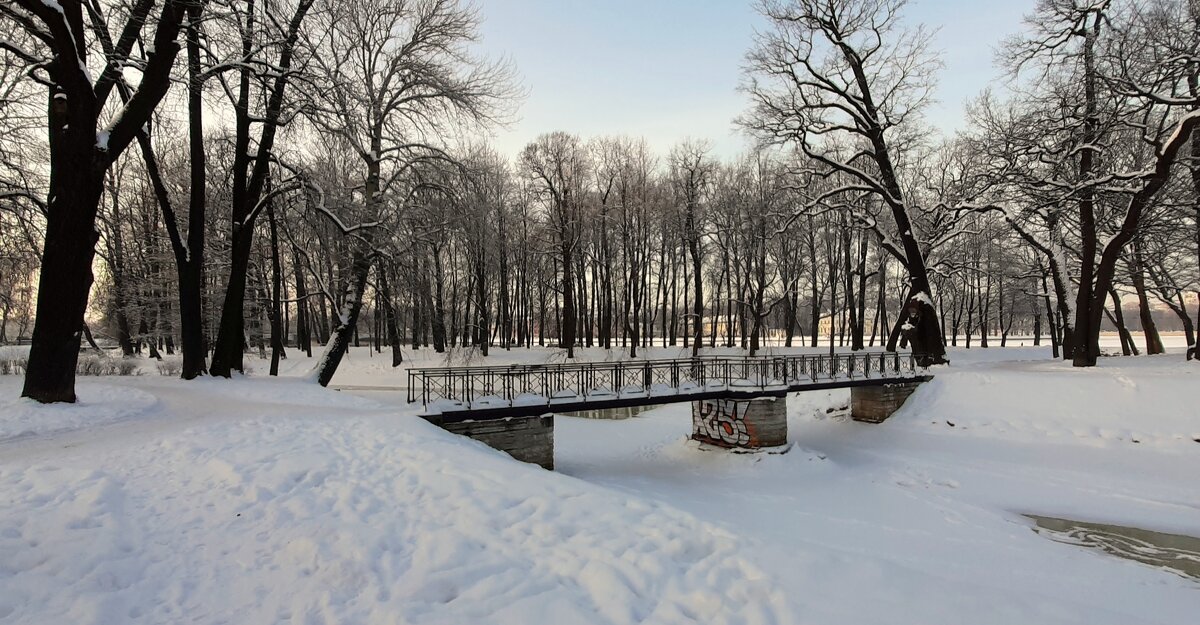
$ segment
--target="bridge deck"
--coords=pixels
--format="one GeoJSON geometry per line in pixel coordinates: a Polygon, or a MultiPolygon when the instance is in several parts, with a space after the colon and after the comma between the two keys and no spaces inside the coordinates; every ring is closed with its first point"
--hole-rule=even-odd
{"type": "Polygon", "coordinates": [[[777,356],[749,358],[729,357],[708,357],[688,359],[567,363],[479,367],[416,368],[409,371],[408,400],[424,404],[426,415],[444,423],[536,415],[550,411],[559,412],[686,402],[717,398],[738,399],[773,396],[782,397],[791,392],[879,385],[928,379],[912,354],[886,353],[860,353],[852,354],[777,356]]]}

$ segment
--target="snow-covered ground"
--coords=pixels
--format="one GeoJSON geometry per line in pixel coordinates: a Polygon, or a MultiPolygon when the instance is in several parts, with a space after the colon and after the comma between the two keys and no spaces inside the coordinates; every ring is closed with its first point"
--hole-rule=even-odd
{"type": "MultiPolygon", "coordinates": [[[[1200,367],[1179,356],[1104,359],[1096,369],[1078,370],[1049,359],[1048,348],[953,350],[953,367],[943,368],[887,423],[872,427],[845,418],[846,391],[802,394],[789,399],[790,454],[732,455],[692,445],[687,405],[665,406],[622,421],[557,418],[557,472],[545,471],[425,424],[396,392],[324,390],[301,379],[313,362],[293,355],[282,367],[291,378],[181,381],[157,375],[151,363],[143,376],[80,379],[80,405],[43,407],[18,399],[20,378],[0,375],[0,623],[781,623],[1188,623],[1200,608],[1200,581],[1049,539],[1034,532],[1026,513],[1200,536],[1200,412],[1196,406],[1200,367]]],[[[406,377],[363,349],[353,352],[334,384],[402,387],[406,377]]],[[[496,350],[487,363],[552,360],[559,356],[546,350],[496,350]]],[[[421,365],[480,361],[462,353],[415,360],[421,365]]],[[[585,349],[585,358],[616,358],[618,354],[585,349]]]]}

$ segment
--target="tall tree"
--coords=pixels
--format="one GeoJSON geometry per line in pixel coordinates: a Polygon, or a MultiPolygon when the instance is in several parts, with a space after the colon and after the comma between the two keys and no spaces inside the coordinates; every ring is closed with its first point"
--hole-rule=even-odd
{"type": "Polygon", "coordinates": [[[923,28],[904,28],[901,17],[906,0],[762,0],[758,6],[772,28],[759,36],[747,60],[748,73],[743,88],[752,100],[751,110],[742,117],[740,123],[768,141],[793,146],[810,160],[818,177],[840,176],[844,181],[817,198],[818,203],[848,194],[876,196],[887,208],[892,222],[889,229],[869,214],[854,209],[856,202],[843,203],[859,223],[875,232],[881,245],[908,271],[909,285],[902,322],[913,350],[925,356],[925,364],[943,362],[945,356],[919,225],[913,218],[914,207],[902,189],[899,168],[905,147],[913,142],[922,111],[928,103],[939,61],[930,51],[931,34],[923,28]]]}
{"type": "MultiPolygon", "coordinates": [[[[322,39],[310,43],[322,79],[333,87],[314,94],[314,105],[308,116],[318,128],[345,143],[361,162],[361,201],[347,207],[335,224],[352,237],[355,259],[352,289],[346,289],[347,297],[362,299],[373,257],[387,249],[389,243],[373,232],[378,227],[397,224],[403,217],[398,213],[430,192],[447,193],[453,185],[448,180],[422,173],[426,169],[457,170],[459,160],[450,154],[443,135],[451,123],[481,127],[500,119],[511,93],[508,65],[488,62],[473,55],[470,46],[478,39],[479,15],[475,9],[457,0],[353,0],[339,3],[327,15],[322,39]]],[[[342,308],[352,314],[340,318],[339,329],[320,361],[318,377],[324,385],[331,378],[348,345],[347,334],[353,330],[362,302],[349,302],[342,308]]]]}
{"type": "Polygon", "coordinates": [[[704,305],[703,272],[704,253],[703,248],[704,222],[703,207],[704,197],[709,189],[714,162],[709,157],[710,146],[706,142],[686,141],[674,147],[669,158],[672,185],[675,191],[678,207],[682,214],[683,242],[691,261],[692,295],[692,309],[689,316],[692,328],[692,357],[698,356],[703,336],[704,305]]]}
{"type": "Polygon", "coordinates": [[[581,218],[584,189],[590,164],[586,150],[578,138],[564,132],[555,132],[540,136],[524,148],[521,157],[521,167],[531,181],[533,189],[539,194],[547,206],[550,226],[556,238],[560,276],[559,285],[562,307],[559,329],[559,346],[567,350],[567,358],[573,358],[576,344],[576,259],[581,233],[581,218]]]}
{"type": "Polygon", "coordinates": [[[39,67],[36,78],[47,87],[47,117],[50,176],[36,320],[22,395],[43,402],[75,402],[74,381],[86,305],[93,280],[92,266],[97,238],[95,224],[106,171],[142,129],[170,87],[170,73],[181,47],[177,39],[190,5],[203,6],[204,0],[166,0],[156,20],[150,20],[156,1],[136,0],[130,5],[110,51],[103,54],[103,69],[95,78],[89,70],[90,38],[107,38],[109,26],[97,5],[80,1],[6,0],[0,3],[0,14],[18,24],[39,45],[30,52],[2,41],[0,47],[39,67]],[[136,86],[126,84],[125,68],[132,65],[141,67],[141,78],[136,86]],[[119,106],[109,107],[109,99],[118,86],[129,90],[119,106]],[[142,47],[144,58],[134,57],[135,43],[150,41],[142,47]]]}
{"type": "MultiPolygon", "coordinates": [[[[229,378],[233,371],[244,371],[243,355],[245,342],[245,293],[250,264],[255,223],[271,199],[266,195],[279,129],[294,117],[295,111],[285,106],[288,90],[299,71],[296,52],[304,22],[316,0],[298,0],[274,3],[246,0],[245,5],[233,13],[241,53],[236,72],[236,87],[227,83],[222,74],[222,85],[234,107],[234,141],[230,214],[230,259],[224,300],[209,373],[229,378]],[[256,136],[254,126],[261,127],[256,136]]],[[[275,184],[272,193],[283,193],[291,189],[286,185],[275,184]]]]}

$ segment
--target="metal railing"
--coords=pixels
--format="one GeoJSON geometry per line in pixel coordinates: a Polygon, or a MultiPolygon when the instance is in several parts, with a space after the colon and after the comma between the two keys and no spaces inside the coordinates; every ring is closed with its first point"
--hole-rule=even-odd
{"type": "Polygon", "coordinates": [[[721,390],[742,391],[792,389],[835,381],[912,377],[921,374],[917,359],[912,353],[879,352],[824,355],[799,355],[756,357],[704,357],[685,359],[563,363],[529,365],[411,368],[408,373],[408,401],[428,405],[442,400],[468,407],[489,407],[528,404],[551,404],[557,401],[578,401],[672,395],[721,390]]]}

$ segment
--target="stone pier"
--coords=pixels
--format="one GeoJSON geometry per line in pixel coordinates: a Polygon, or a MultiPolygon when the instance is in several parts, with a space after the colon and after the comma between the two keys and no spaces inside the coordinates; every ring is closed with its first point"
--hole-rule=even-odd
{"type": "Polygon", "coordinates": [[[693,426],[692,439],[712,445],[734,450],[754,450],[787,446],[786,398],[767,397],[752,399],[707,399],[692,402],[693,426]]]}
{"type": "Polygon", "coordinates": [[[554,415],[548,414],[540,416],[513,417],[479,421],[472,420],[452,422],[444,422],[442,415],[425,416],[426,420],[450,432],[468,437],[482,442],[495,449],[506,452],[516,460],[536,464],[548,470],[554,470],[554,415]]]}
{"type": "MultiPolygon", "coordinates": [[[[747,392],[736,398],[707,398],[692,401],[692,440],[734,452],[784,453],[789,451],[786,396],[755,397],[747,392]]],[[[472,438],[508,454],[517,460],[536,464],[548,470],[554,470],[554,415],[510,416],[494,413],[510,409],[502,408],[471,413],[455,412],[423,416],[427,421],[452,433],[472,438]],[[480,416],[474,420],[467,416],[480,416]]],[[[888,382],[880,380],[873,385],[859,384],[851,387],[851,416],[855,421],[881,423],[890,417],[928,377],[888,382]]],[[[586,402],[555,405],[565,413],[590,409],[586,402]]]]}
{"type": "Polygon", "coordinates": [[[851,388],[851,417],[856,421],[879,424],[883,422],[902,406],[909,396],[917,389],[921,382],[915,382],[896,383],[877,386],[860,386],[851,388]]]}

